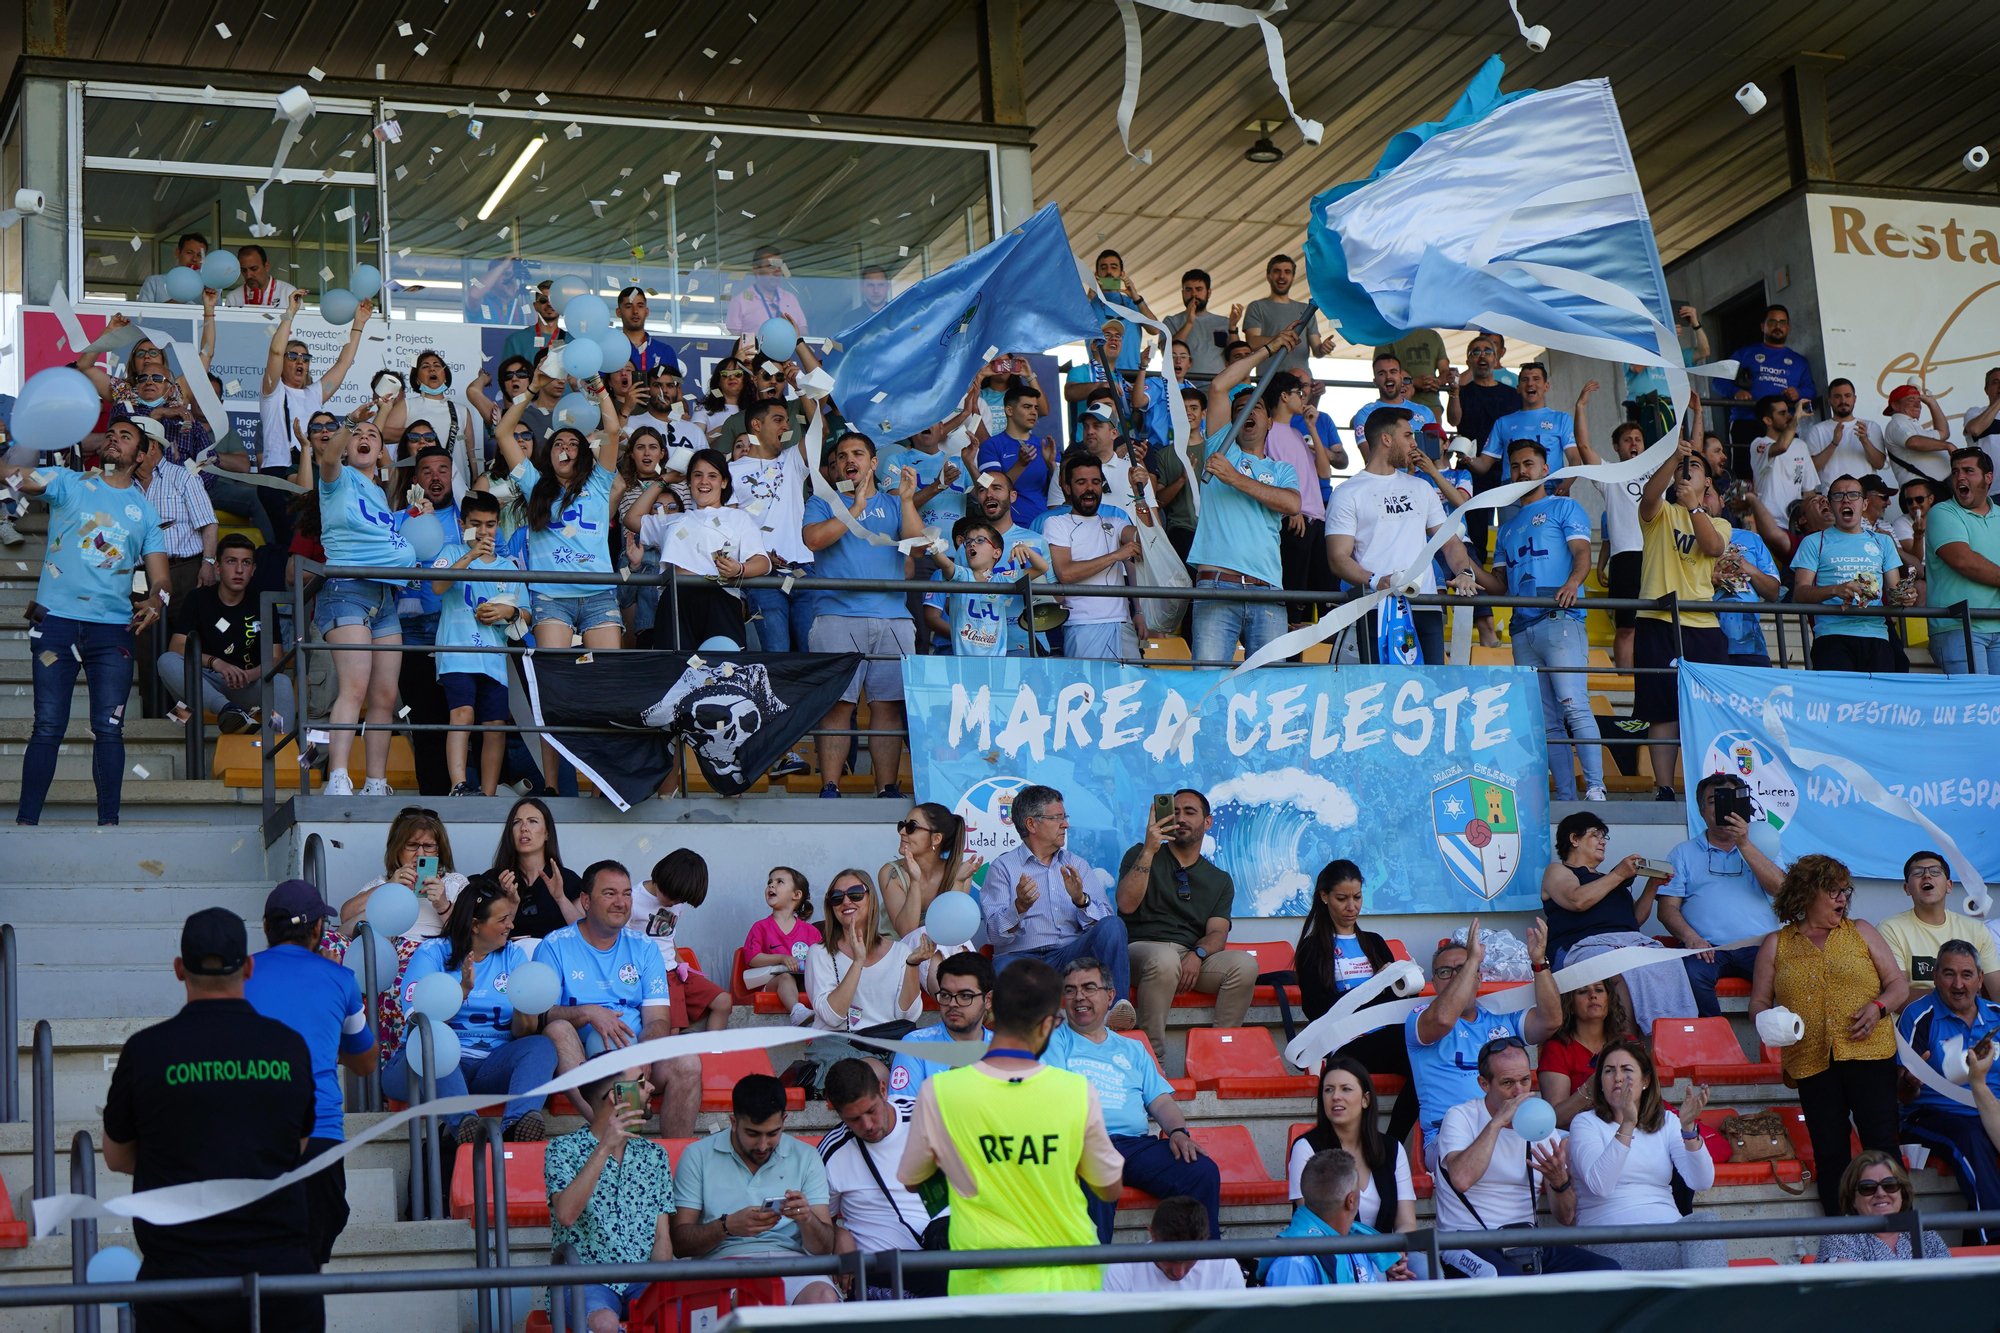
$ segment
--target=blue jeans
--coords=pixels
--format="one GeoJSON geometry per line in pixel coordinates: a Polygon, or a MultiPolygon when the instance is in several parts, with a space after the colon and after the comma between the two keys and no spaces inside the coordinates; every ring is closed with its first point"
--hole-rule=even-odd
{"type": "Polygon", "coordinates": [[[87,680],[93,741],[92,764],[100,825],[118,824],[125,760],[122,727],[134,677],[133,637],[129,625],[88,622],[47,614],[28,643],[33,665],[34,723],[23,761],[17,824],[37,825],[55,771],[59,748],[71,715],[72,693],[79,668],[87,680]]]}
{"type": "Polygon", "coordinates": [[[1929,647],[1933,660],[1946,675],[1983,674],[2000,675],[2000,632],[1972,632],[1972,659],[1968,666],[1963,626],[1951,622],[1932,620],[1929,647]]]}
{"type": "MultiPolygon", "coordinates": [[[[1247,657],[1288,630],[1284,603],[1236,602],[1203,600],[1193,603],[1192,646],[1194,660],[1205,662],[1228,662],[1240,641],[1247,657]]],[[[1234,587],[1221,584],[1212,579],[1199,579],[1195,586],[1199,588],[1234,587]]]]}
{"type": "MultiPolygon", "coordinates": [[[[782,588],[747,588],[742,590],[746,599],[759,615],[757,629],[763,652],[805,651],[812,622],[816,614],[817,593],[799,588],[787,594],[782,588]]],[[[813,575],[813,566],[808,564],[801,567],[807,576],[813,575]]],[[[683,645],[691,649],[696,645],[683,645]]]]}
{"type": "MultiPolygon", "coordinates": [[[[481,1059],[462,1058],[457,1068],[437,1075],[437,1090],[439,1097],[479,1093],[516,1093],[541,1085],[554,1076],[558,1056],[551,1040],[540,1034],[514,1038],[481,1059]]],[[[422,1099],[411,1095],[413,1084],[420,1088],[421,1078],[410,1070],[406,1044],[382,1075],[382,1092],[395,1100],[413,1103],[422,1099]]],[[[507,1102],[502,1115],[503,1125],[510,1125],[525,1113],[542,1108],[543,1098],[518,1098],[507,1102]]],[[[448,1134],[455,1134],[459,1123],[467,1117],[462,1114],[443,1117],[448,1134]]]]}
{"type": "Polygon", "coordinates": [[[996,952],[994,962],[998,971],[1023,958],[1037,958],[1060,972],[1069,962],[1081,957],[1092,957],[1104,964],[1111,974],[1109,978],[1114,988],[1114,1001],[1129,999],[1129,960],[1127,931],[1123,920],[1115,915],[1096,922],[1067,944],[1026,949],[1005,953],[996,952]]]}
{"type": "MultiPolygon", "coordinates": [[[[1533,667],[1573,667],[1575,672],[1538,672],[1546,733],[1551,741],[1598,739],[1600,734],[1590,706],[1587,684],[1589,645],[1585,623],[1565,616],[1550,616],[1511,633],[1515,665],[1533,667]]],[[[1575,800],[1575,768],[1566,751],[1573,749],[1590,788],[1604,785],[1602,746],[1550,744],[1549,761],[1557,800],[1575,800]]]]}
{"type": "Polygon", "coordinates": [[[600,1310],[612,1311],[621,1321],[627,1318],[641,1296],[650,1284],[636,1283],[629,1286],[622,1298],[610,1285],[594,1284],[583,1287],[584,1318],[587,1322],[590,1313],[600,1310]]]}
{"type": "MultiPolygon", "coordinates": [[[[1124,1182],[1162,1199],[1179,1195],[1191,1197],[1202,1203],[1208,1215],[1211,1239],[1219,1239],[1220,1178],[1217,1164],[1205,1155],[1192,1162],[1184,1162],[1174,1154],[1169,1140],[1149,1135],[1112,1135],[1112,1144],[1125,1159],[1124,1182]]],[[[1079,1181],[1102,1244],[1111,1244],[1118,1200],[1103,1201],[1079,1181]]]]}
{"type": "Polygon", "coordinates": [[[1721,1012],[1716,995],[1716,982],[1724,976],[1752,980],[1755,961],[1760,945],[1752,944],[1731,951],[1715,950],[1713,961],[1705,962],[1695,955],[1682,959],[1700,1017],[1719,1016],[1721,1012]]]}

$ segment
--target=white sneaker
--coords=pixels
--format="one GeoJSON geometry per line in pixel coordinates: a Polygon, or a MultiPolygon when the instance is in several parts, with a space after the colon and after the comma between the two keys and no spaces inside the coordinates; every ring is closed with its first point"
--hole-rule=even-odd
{"type": "Polygon", "coordinates": [[[1593,786],[1586,789],[1582,799],[1586,802],[1598,803],[1608,801],[1608,796],[1605,788],[1601,786],[1593,786]]]}
{"type": "Polygon", "coordinates": [[[383,779],[367,779],[359,794],[365,796],[390,796],[394,795],[394,789],[383,779]]]}
{"type": "Polygon", "coordinates": [[[322,788],[322,795],[346,797],[355,795],[350,775],[344,770],[330,772],[322,788]]]}
{"type": "Polygon", "coordinates": [[[22,544],[25,539],[9,519],[0,516],[0,545],[13,546],[22,544]]]}

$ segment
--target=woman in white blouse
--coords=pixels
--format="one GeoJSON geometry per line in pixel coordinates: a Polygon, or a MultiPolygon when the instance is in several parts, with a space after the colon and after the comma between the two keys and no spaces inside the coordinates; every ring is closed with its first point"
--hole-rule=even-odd
{"type": "Polygon", "coordinates": [[[693,649],[713,637],[724,637],[740,647],[745,643],[742,593],[728,584],[743,576],[759,577],[770,573],[772,565],[765,538],[757,519],[744,510],[730,506],[734,488],[728,460],[716,449],[702,449],[693,454],[685,477],[693,507],[681,514],[654,514],[652,510],[665,483],[655,479],[625,515],[624,524],[637,533],[644,546],[661,552],[661,562],[694,577],[676,587],[680,647],[693,649]]]}
{"type": "MultiPolygon", "coordinates": [[[[1318,1122],[1312,1130],[1293,1141],[1288,1163],[1289,1194],[1294,1203],[1302,1202],[1301,1179],[1306,1163],[1319,1151],[1341,1149],[1351,1153],[1362,1166],[1357,1219],[1380,1233],[1415,1231],[1417,1223],[1409,1155],[1401,1144],[1390,1144],[1379,1128],[1379,1112],[1369,1070],[1357,1059],[1337,1055],[1328,1059],[1320,1075],[1318,1122]],[[1381,1187],[1386,1183],[1393,1187],[1386,1200],[1381,1187]]],[[[1425,1275],[1424,1256],[1412,1253],[1407,1257],[1415,1273],[1425,1275]]]]}
{"type": "Polygon", "coordinates": [[[805,961],[805,989],[813,998],[815,1028],[831,1031],[860,1031],[887,1023],[914,1022],[921,1014],[921,965],[936,954],[936,946],[926,937],[899,939],[880,930],[880,908],[874,883],[866,871],[852,868],[837,872],[824,896],[824,947],[810,950],[805,961]]]}
{"type": "MultiPolygon", "coordinates": [[[[1621,1039],[1604,1047],[1591,1080],[1592,1109],[1573,1118],[1568,1141],[1569,1170],[1577,1191],[1577,1226],[1674,1223],[1683,1220],[1672,1195],[1671,1178],[1677,1170],[1688,1187],[1697,1192],[1714,1187],[1714,1162],[1700,1138],[1699,1117],[1709,1098],[1706,1087],[1693,1087],[1675,1116],[1663,1102],[1651,1057],[1640,1042],[1621,1039]]],[[[1720,1240],[1626,1243],[1585,1247],[1630,1269],[1655,1270],[1727,1266],[1727,1243],[1720,1240]]],[[[1716,1221],[1715,1213],[1698,1209],[1688,1220],[1716,1221]]]]}

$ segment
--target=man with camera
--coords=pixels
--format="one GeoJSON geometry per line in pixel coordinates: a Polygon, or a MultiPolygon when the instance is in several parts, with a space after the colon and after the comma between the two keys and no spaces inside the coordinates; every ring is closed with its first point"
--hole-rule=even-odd
{"type": "Polygon", "coordinates": [[[1667,856],[1675,877],[1660,888],[1657,900],[1658,919],[1683,947],[1706,951],[1683,960],[1700,1016],[1719,1016],[1715,983],[1725,975],[1750,980],[1761,938],[1780,927],[1770,901],[1782,884],[1785,872],[1754,846],[1747,835],[1754,805],[1747,785],[1731,774],[1721,773],[1705,776],[1696,787],[1696,801],[1705,823],[1704,835],[1678,844],[1667,856]],[[1717,943],[1737,944],[1736,948],[1716,948],[1717,943]]]}

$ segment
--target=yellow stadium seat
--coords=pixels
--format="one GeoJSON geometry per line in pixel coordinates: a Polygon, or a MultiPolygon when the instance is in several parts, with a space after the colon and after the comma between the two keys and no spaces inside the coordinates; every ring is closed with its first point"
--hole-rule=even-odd
{"type": "Polygon", "coordinates": [[[1174,661],[1191,661],[1191,649],[1186,640],[1176,635],[1160,635],[1148,639],[1141,654],[1146,661],[1163,664],[1174,661]]]}
{"type": "MultiPolygon", "coordinates": [[[[217,736],[212,769],[227,788],[262,789],[261,740],[253,733],[217,736]]],[[[287,745],[279,753],[276,760],[275,785],[280,789],[297,789],[299,773],[296,745],[287,745]]],[[[313,789],[321,787],[322,775],[316,770],[309,775],[313,789]]]]}
{"type": "Polygon", "coordinates": [[[1471,648],[1471,665],[1514,665],[1511,646],[1488,648],[1475,643],[1471,648]]]}
{"type": "Polygon", "coordinates": [[[1325,642],[1321,642],[1310,646],[1303,650],[1300,656],[1301,661],[1306,663],[1325,664],[1330,661],[1331,651],[1331,645],[1325,642]]]}

